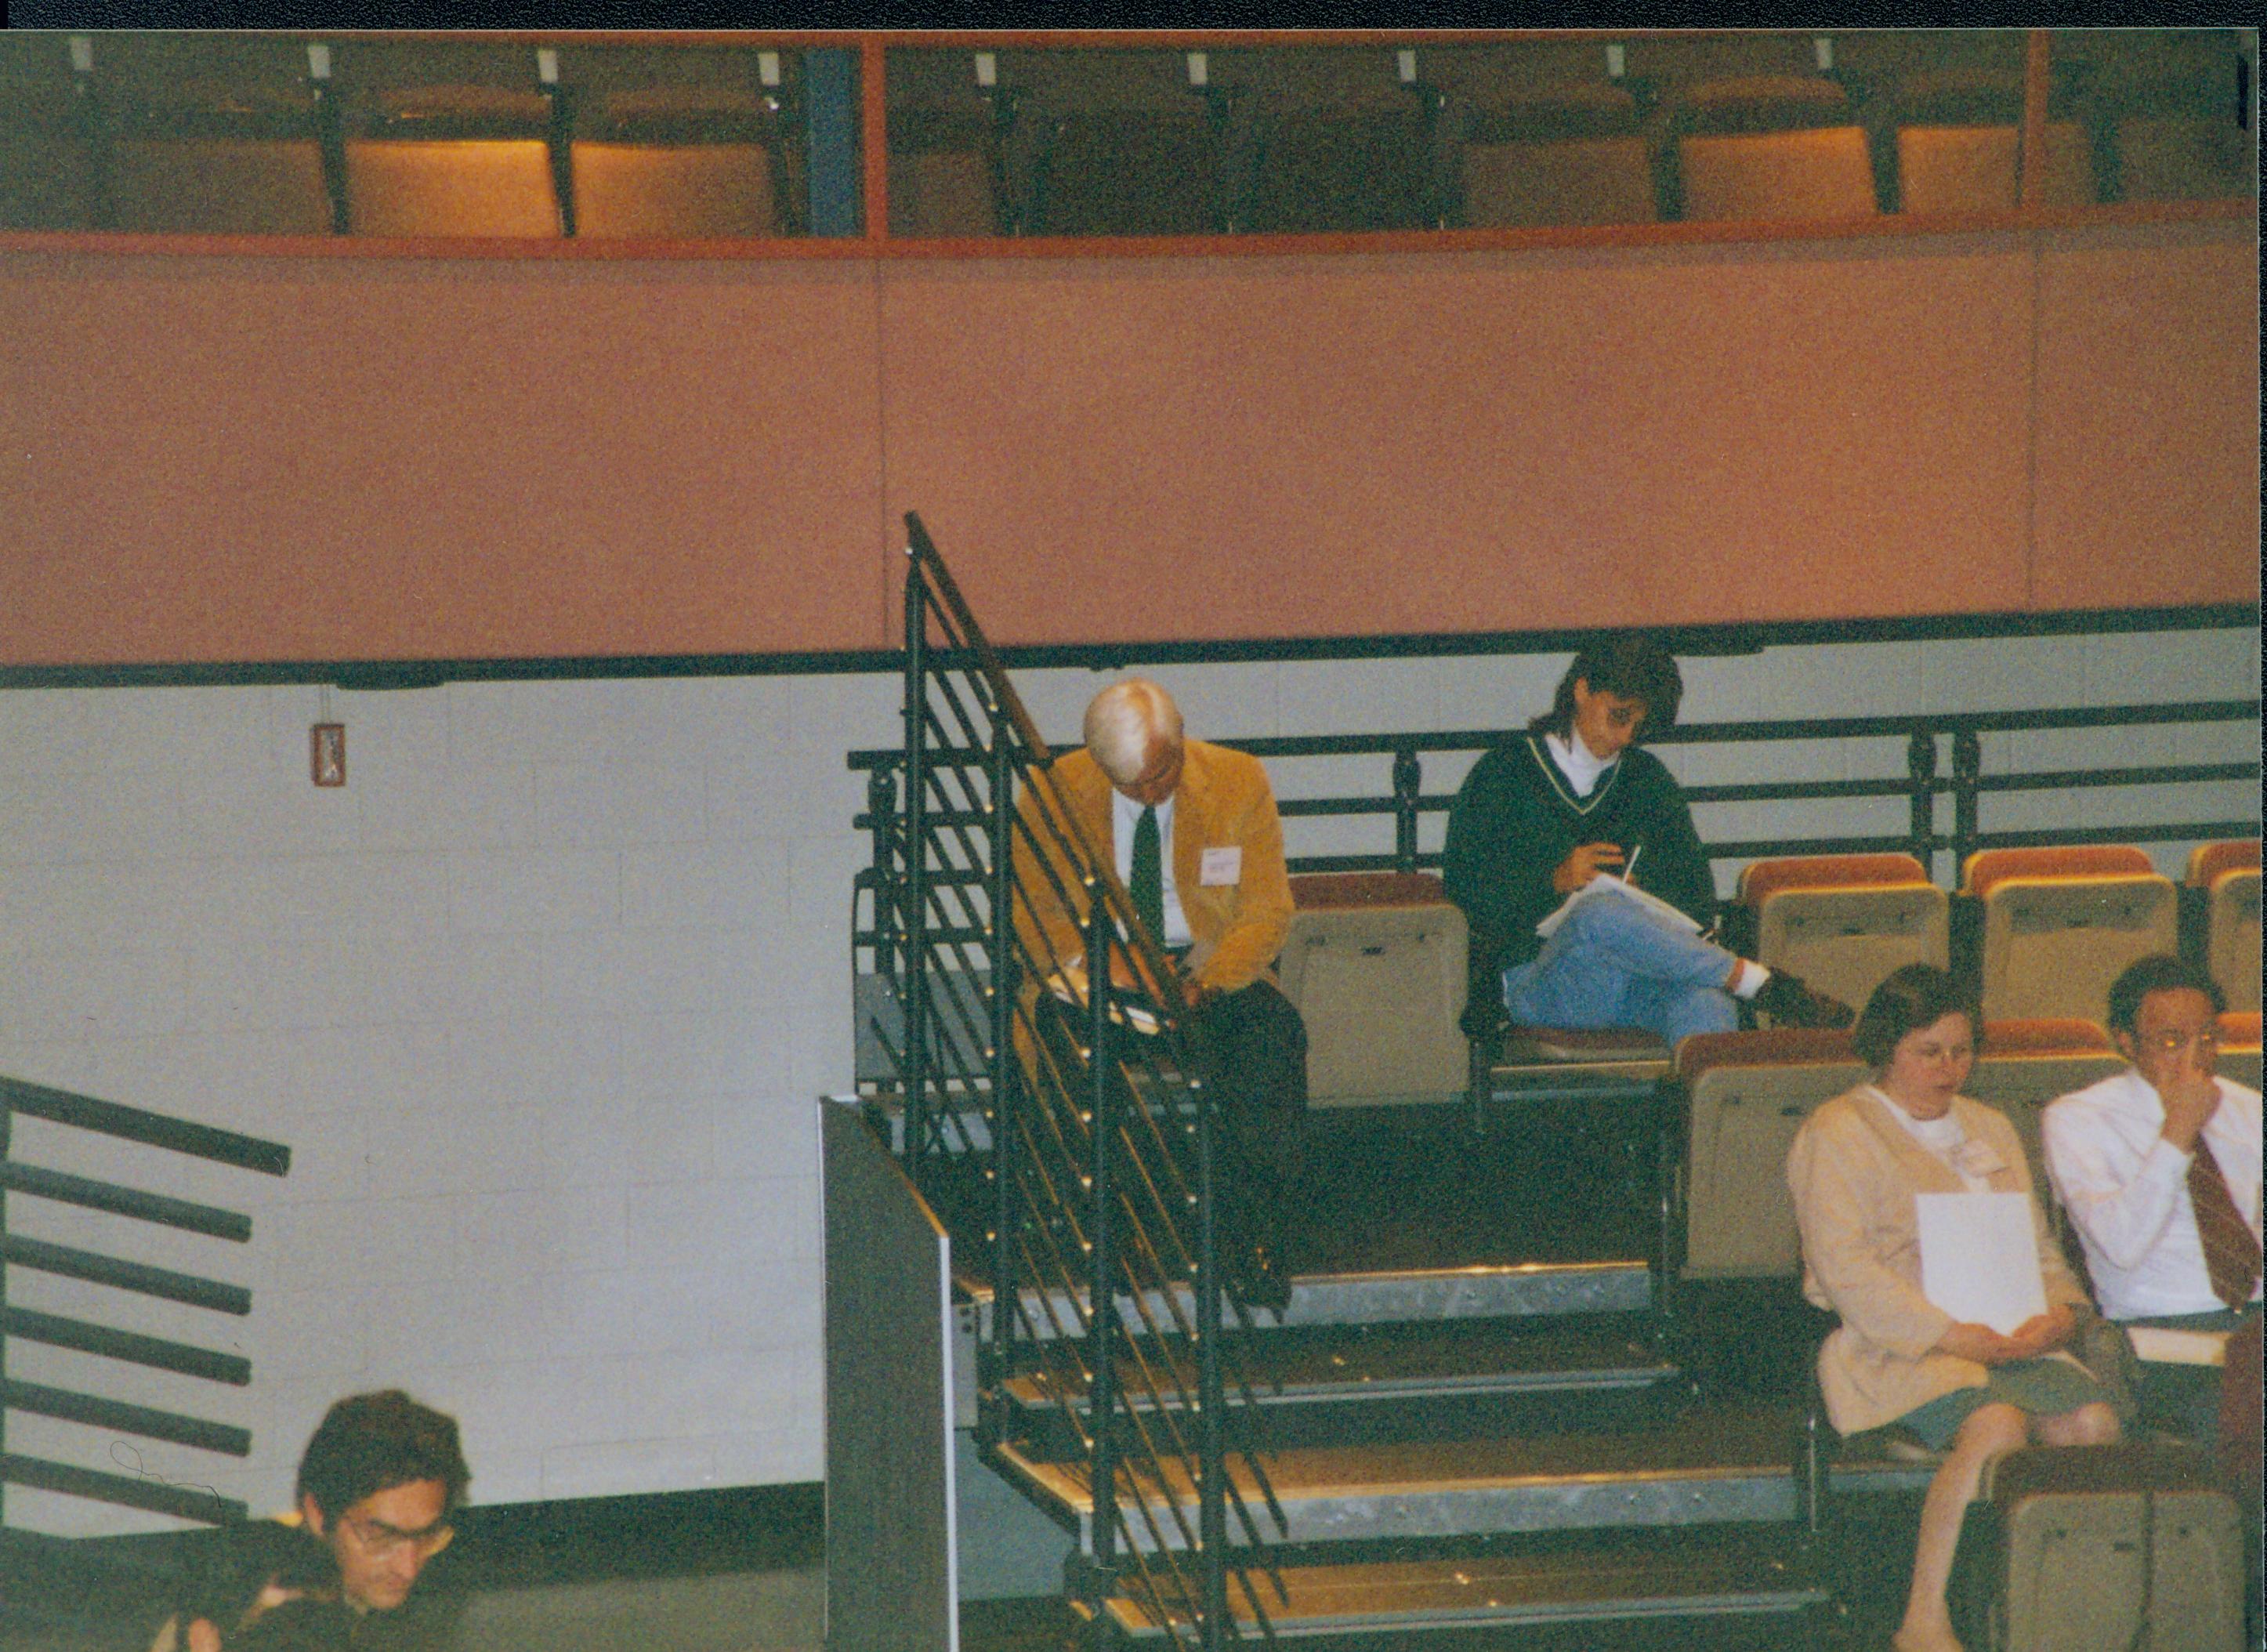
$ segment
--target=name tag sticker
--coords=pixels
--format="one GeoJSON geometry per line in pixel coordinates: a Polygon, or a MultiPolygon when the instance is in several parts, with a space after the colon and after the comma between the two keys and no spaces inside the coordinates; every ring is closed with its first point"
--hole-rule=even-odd
{"type": "Polygon", "coordinates": [[[1201,853],[1200,886],[1235,886],[1240,880],[1242,852],[1240,846],[1206,848],[1201,853]]]}

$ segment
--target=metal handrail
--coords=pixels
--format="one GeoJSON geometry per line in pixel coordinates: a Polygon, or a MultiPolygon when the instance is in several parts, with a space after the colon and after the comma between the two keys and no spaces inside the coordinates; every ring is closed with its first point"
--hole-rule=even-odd
{"type": "MultiPolygon", "coordinates": [[[[12,1156],[15,1118],[36,1119],[264,1175],[288,1174],[291,1150],[280,1143],[12,1078],[0,1077],[0,1191],[92,1208],[240,1244],[251,1239],[252,1218],[233,1211],[22,1163],[12,1156]]],[[[242,1387],[251,1380],[251,1362],[239,1355],[5,1303],[9,1267],[71,1278],[241,1318],[252,1310],[252,1293],[241,1286],[5,1232],[5,1202],[0,1200],[0,1362],[11,1337],[242,1387]]],[[[246,1504],[206,1488],[172,1484],[153,1476],[118,1474],[6,1451],[5,1413],[12,1410],[239,1457],[250,1455],[250,1431],[178,1413],[0,1376],[0,1499],[11,1483],[216,1524],[246,1517],[246,1504]]]]}
{"type": "MultiPolygon", "coordinates": [[[[874,913],[856,943],[898,986],[904,1025],[891,1056],[909,1171],[948,1217],[982,1227],[995,1305],[979,1340],[980,1436],[988,1450],[1009,1445],[1016,1422],[1008,1384],[1028,1373],[1083,1453],[1093,1507],[1089,1544],[1074,1585],[1097,1613],[1120,1590],[1182,1644],[1214,1648],[1241,1637],[1227,1594],[1236,1587],[1264,1635],[1273,1632],[1252,1571],[1273,1573],[1258,1516],[1228,1472],[1224,1410],[1252,1397],[1237,1337],[1244,1314],[1222,1296],[1214,1230],[1213,1105],[1207,1054],[1187,1034],[1178,980],[1115,873],[1056,785],[1053,759],[917,517],[907,516],[906,743],[898,771],[869,786],[880,863],[859,885],[874,913]],[[949,1186],[955,1167],[982,1162],[986,1193],[972,1213],[949,1186]],[[1104,987],[1078,999],[1069,982],[1074,964],[1104,987]],[[1181,1500],[1192,1485],[1200,1502],[1192,1530],[1181,1500]]],[[[1264,1463],[1248,1446],[1235,1453],[1280,1536],[1285,1527],[1264,1463]]]]}

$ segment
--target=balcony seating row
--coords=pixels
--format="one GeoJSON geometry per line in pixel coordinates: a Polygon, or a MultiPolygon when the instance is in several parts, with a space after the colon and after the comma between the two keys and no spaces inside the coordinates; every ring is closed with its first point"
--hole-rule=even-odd
{"type": "MultiPolygon", "coordinates": [[[[1310,1091],[1320,1106],[1462,1098],[1473,1071],[1462,1021],[1467,988],[1465,921],[1429,873],[1338,873],[1295,877],[1295,911],[1280,967],[1285,988],[1309,1024],[1310,1091]]],[[[1987,1024],[2095,1026],[2111,980],[2138,957],[2181,948],[2181,893],[2136,847],[2101,846],[1983,850],[1969,858],[1961,904],[1976,917],[1973,960],[1987,1024]]],[[[1952,902],[1909,855],[1864,855],[1761,860],[1744,869],[1739,895],[1756,956],[1858,1006],[1891,970],[1916,961],[1949,967],[1953,955],[1952,902]]],[[[2221,983],[2232,1010],[2256,1014],[2260,1004],[2259,843],[2253,841],[2199,845],[2188,869],[2190,947],[2221,983]]],[[[1510,1061],[1649,1062],[1665,1073],[1670,1053],[1647,1035],[1515,1029],[1510,1061]]]]}

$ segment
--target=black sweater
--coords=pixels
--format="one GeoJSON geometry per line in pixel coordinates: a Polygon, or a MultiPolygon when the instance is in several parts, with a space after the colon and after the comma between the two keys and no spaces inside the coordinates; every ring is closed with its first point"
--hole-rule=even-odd
{"type": "Polygon", "coordinates": [[[1641,888],[1681,909],[1706,928],[1714,922],[1716,901],[1712,871],[1681,789],[1661,761],[1644,748],[1628,747],[1600,776],[1588,797],[1578,798],[1548,753],[1539,731],[1517,734],[1485,755],[1469,773],[1451,807],[1443,868],[1447,894],[1468,916],[1475,990],[1480,982],[1536,956],[1543,943],[1534,927],[1565,899],[1552,884],[1553,871],[1578,846],[1598,841],[1616,842],[1627,855],[1643,848],[1634,879],[1641,888]]]}

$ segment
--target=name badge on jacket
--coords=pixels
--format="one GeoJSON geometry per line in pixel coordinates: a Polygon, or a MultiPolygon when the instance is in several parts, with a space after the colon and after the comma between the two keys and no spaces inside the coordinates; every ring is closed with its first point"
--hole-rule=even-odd
{"type": "Polygon", "coordinates": [[[1200,885],[1206,887],[1235,886],[1240,880],[1242,853],[1241,846],[1205,848],[1200,854],[1200,885]]]}

